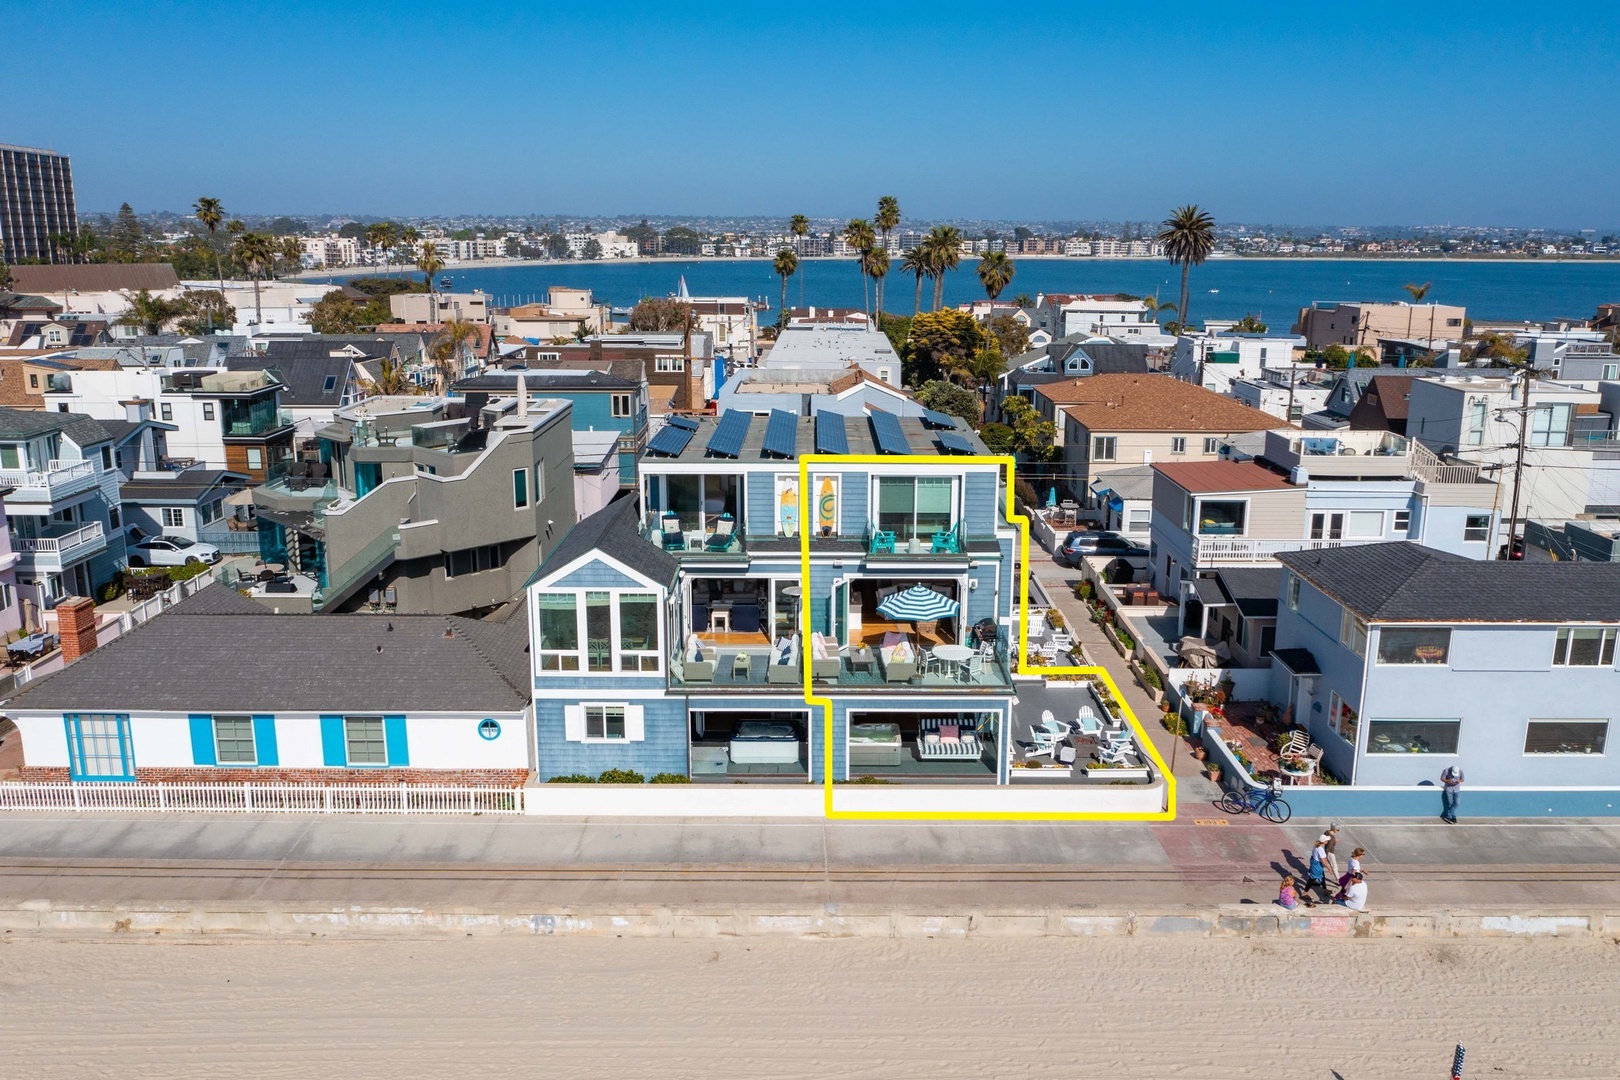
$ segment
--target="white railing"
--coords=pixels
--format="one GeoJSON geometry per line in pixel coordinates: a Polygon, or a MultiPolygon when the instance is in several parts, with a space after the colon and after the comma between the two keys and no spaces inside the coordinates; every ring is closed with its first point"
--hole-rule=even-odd
{"type": "Polygon", "coordinates": [[[9,487],[28,490],[49,490],[75,481],[95,477],[95,467],[93,461],[81,460],[51,459],[46,470],[0,470],[0,484],[9,487]]]}
{"type": "Polygon", "coordinates": [[[20,552],[59,552],[68,551],[78,546],[95,543],[103,538],[104,532],[102,524],[98,522],[92,522],[74,530],[53,536],[35,537],[17,537],[14,547],[20,552]]]}
{"type": "Polygon", "coordinates": [[[523,814],[524,790],[520,787],[455,787],[406,784],[147,783],[109,782],[12,782],[0,782],[0,810],[45,811],[136,811],[190,813],[345,813],[368,814],[523,814]]]}
{"type": "Polygon", "coordinates": [[[1412,473],[1428,483],[1443,484],[1447,483],[1470,484],[1479,482],[1479,465],[1475,463],[1446,463],[1420,442],[1413,440],[1411,444],[1412,450],[1412,473]]]}
{"type": "Polygon", "coordinates": [[[1296,539],[1262,540],[1194,537],[1192,548],[1193,563],[1200,567],[1227,564],[1237,565],[1268,561],[1281,552],[1332,548],[1378,542],[1383,538],[1357,539],[1296,539]]]}

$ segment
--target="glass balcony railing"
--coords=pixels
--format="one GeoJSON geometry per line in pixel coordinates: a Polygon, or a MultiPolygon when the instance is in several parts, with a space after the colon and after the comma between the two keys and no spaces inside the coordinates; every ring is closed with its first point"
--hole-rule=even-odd
{"type": "Polygon", "coordinates": [[[294,425],[294,418],[290,412],[269,410],[261,412],[256,410],[248,414],[233,416],[227,415],[222,421],[222,433],[226,438],[258,437],[294,425]]]}
{"type": "Polygon", "coordinates": [[[746,552],[746,542],[742,523],[729,515],[711,516],[706,519],[673,517],[665,518],[655,514],[651,521],[642,525],[641,534],[644,539],[675,555],[737,555],[746,552]]]}
{"type": "Polygon", "coordinates": [[[886,530],[874,522],[869,524],[866,537],[867,550],[870,555],[890,555],[901,556],[932,555],[959,556],[966,552],[966,534],[961,521],[941,530],[913,529],[909,533],[898,529],[886,530]]]}

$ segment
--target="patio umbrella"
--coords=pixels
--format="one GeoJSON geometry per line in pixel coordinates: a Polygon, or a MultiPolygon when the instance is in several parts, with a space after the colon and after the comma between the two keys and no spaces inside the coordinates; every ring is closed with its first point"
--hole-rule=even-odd
{"type": "Polygon", "coordinates": [[[918,585],[904,591],[893,594],[879,604],[877,610],[882,616],[903,622],[914,622],[953,618],[959,613],[960,606],[957,602],[923,585],[918,585]]]}
{"type": "Polygon", "coordinates": [[[1047,508],[1055,508],[1058,504],[1058,495],[1055,486],[1050,487],[1046,504],[1047,508]]]}

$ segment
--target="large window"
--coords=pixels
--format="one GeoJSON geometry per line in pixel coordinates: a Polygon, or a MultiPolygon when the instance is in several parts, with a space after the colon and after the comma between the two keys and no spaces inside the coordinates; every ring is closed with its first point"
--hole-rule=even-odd
{"type": "Polygon", "coordinates": [[[655,359],[655,370],[660,373],[684,372],[685,368],[685,358],[678,355],[658,355],[655,359]]]}
{"type": "Polygon", "coordinates": [[[388,763],[384,722],[382,716],[350,716],[344,718],[347,761],[350,766],[384,765],[388,763]]]}
{"type": "Polygon", "coordinates": [[[162,523],[165,528],[183,528],[185,524],[184,512],[182,508],[165,507],[161,509],[162,523]]]}
{"type": "Polygon", "coordinates": [[[1569,403],[1535,406],[1531,412],[1531,428],[1528,443],[1532,447],[1568,446],[1571,440],[1571,417],[1574,407],[1569,403]]]}
{"type": "Polygon", "coordinates": [[[1202,536],[1241,536],[1245,529],[1247,502],[1235,500],[1206,500],[1199,501],[1197,533],[1202,536]]]}
{"type": "Polygon", "coordinates": [[[1365,656],[1367,637],[1367,626],[1365,622],[1348,609],[1341,609],[1340,643],[1353,651],[1359,656],[1365,656]]]}
{"type": "Polygon", "coordinates": [[[500,568],[503,564],[500,545],[487,545],[479,547],[446,552],[444,557],[446,579],[450,579],[485,571],[500,568]]]}
{"type": "Polygon", "coordinates": [[[1349,516],[1349,536],[1353,538],[1378,538],[1384,535],[1385,516],[1383,511],[1350,511],[1349,516]]]}
{"type": "Polygon", "coordinates": [[[1614,659],[1616,630],[1612,628],[1563,628],[1557,632],[1553,661],[1554,666],[1612,666],[1614,659]]]}
{"type": "Polygon", "coordinates": [[[611,416],[617,418],[623,418],[631,416],[633,411],[633,395],[627,394],[611,394],[611,416]]]}
{"type": "Polygon", "coordinates": [[[952,478],[924,477],[879,477],[878,482],[878,530],[894,533],[898,540],[929,539],[936,533],[949,531],[953,525],[954,483],[952,478]]]}
{"type": "Polygon", "coordinates": [[[213,718],[217,763],[221,765],[235,764],[256,765],[256,754],[251,717],[243,715],[233,716],[220,715],[213,718]]]}
{"type": "Polygon", "coordinates": [[[717,518],[727,513],[740,522],[739,477],[734,475],[695,475],[671,474],[661,477],[662,503],[654,509],[675,513],[679,518],[682,530],[687,532],[712,529],[717,518]]]}
{"type": "Polygon", "coordinates": [[[541,593],[538,599],[538,610],[540,666],[543,670],[558,671],[580,671],[579,636],[576,593],[541,593]]]}
{"type": "Polygon", "coordinates": [[[659,611],[655,594],[639,594],[625,593],[618,596],[619,632],[618,637],[620,670],[655,672],[659,669],[659,611]]]}
{"type": "Polygon", "coordinates": [[[626,739],[625,707],[620,705],[610,706],[584,706],[586,739],[607,740],[622,740],[626,739]]]}
{"type": "Polygon", "coordinates": [[[1460,720],[1374,720],[1368,722],[1369,736],[1367,750],[1369,754],[1424,753],[1431,754],[1456,754],[1460,729],[1460,720]]]}
{"type": "Polygon", "coordinates": [[[595,672],[612,671],[612,597],[609,592],[601,591],[586,592],[586,634],[588,670],[595,672]]]}
{"type": "Polygon", "coordinates": [[[1465,515],[1464,542],[1486,542],[1489,538],[1491,519],[1491,515],[1487,514],[1480,515],[1465,515]]]}
{"type": "Polygon", "coordinates": [[[71,714],[67,717],[70,739],[70,773],[74,780],[135,780],[135,763],[128,716],[115,714],[71,714]]]}
{"type": "Polygon", "coordinates": [[[1404,628],[1386,627],[1381,629],[1377,655],[1377,663],[1396,665],[1444,665],[1448,662],[1451,629],[1443,627],[1404,628]]]}
{"type": "Polygon", "coordinates": [[[1483,401],[1476,401],[1469,406],[1468,425],[1466,440],[1468,445],[1481,445],[1484,439],[1487,409],[1487,404],[1483,401]]]}
{"type": "Polygon", "coordinates": [[[1524,753],[1528,755],[1602,755],[1605,751],[1608,720],[1550,720],[1530,720],[1527,725],[1524,753]]]}
{"type": "Polygon", "coordinates": [[[1110,436],[1098,436],[1093,438],[1093,459],[1100,461],[1112,461],[1116,459],[1117,451],[1117,438],[1110,436]]]}

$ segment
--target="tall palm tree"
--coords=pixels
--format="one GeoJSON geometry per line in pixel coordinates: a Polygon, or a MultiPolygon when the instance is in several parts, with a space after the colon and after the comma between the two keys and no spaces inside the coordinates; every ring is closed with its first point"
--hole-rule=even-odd
{"type": "Polygon", "coordinates": [[[302,247],[297,237],[293,236],[285,236],[279,243],[277,249],[277,256],[290,265],[292,272],[300,271],[303,254],[302,247]]]}
{"type": "Polygon", "coordinates": [[[193,207],[196,218],[207,228],[209,236],[209,244],[213,251],[216,263],[216,271],[222,297],[224,292],[222,264],[217,243],[217,231],[225,219],[221,201],[217,198],[201,197],[196,200],[193,207]]]}
{"type": "MultiPolygon", "coordinates": [[[[805,214],[793,214],[790,220],[789,227],[791,233],[800,243],[799,247],[802,254],[802,241],[809,235],[809,220],[805,214]]],[[[804,277],[800,275],[800,307],[804,306],[804,277]]]]}
{"type": "Polygon", "coordinates": [[[432,240],[421,240],[416,265],[418,269],[422,271],[430,302],[430,314],[435,317],[432,321],[436,321],[437,309],[434,277],[445,265],[443,260],[439,256],[432,240]]]}
{"type": "MultiPolygon", "coordinates": [[[[1421,285],[1407,283],[1402,287],[1410,294],[1412,306],[1421,303],[1432,287],[1432,282],[1426,282],[1421,285]]],[[[1408,318],[1408,328],[1406,336],[1410,341],[1412,330],[1413,308],[1409,305],[1408,318]]],[[[1431,312],[1431,331],[1430,338],[1432,341],[1432,322],[1433,316],[1431,312]]]]}
{"type": "Polygon", "coordinates": [[[891,264],[887,249],[883,247],[876,247],[863,256],[866,274],[872,278],[875,286],[876,316],[880,328],[884,312],[884,283],[891,264]]]}
{"type": "Polygon", "coordinates": [[[391,269],[392,249],[398,241],[398,229],[392,221],[384,221],[368,226],[365,232],[365,238],[368,244],[382,251],[385,264],[385,276],[391,269]]]}
{"type": "Polygon", "coordinates": [[[225,229],[230,236],[240,238],[246,231],[246,224],[240,219],[233,218],[227,221],[225,225],[225,229]]]}
{"type": "Polygon", "coordinates": [[[929,256],[930,274],[934,281],[933,310],[938,310],[943,302],[944,275],[957,269],[960,262],[962,235],[959,229],[946,225],[935,225],[923,242],[929,256]]]}
{"type": "Polygon", "coordinates": [[[781,311],[779,315],[779,324],[785,325],[787,317],[786,304],[787,283],[789,278],[797,271],[799,263],[797,255],[789,248],[783,247],[776,255],[773,262],[773,270],[781,277],[781,311]]]}
{"type": "Polygon", "coordinates": [[[1003,251],[988,252],[982,257],[977,270],[977,275],[991,301],[998,299],[1000,294],[1015,276],[1016,270],[1012,259],[1003,251]]]}
{"type": "Polygon", "coordinates": [[[878,201],[876,213],[872,222],[881,236],[883,249],[888,250],[890,233],[901,223],[901,212],[897,198],[893,196],[882,196],[878,201]]]}
{"type": "MultiPolygon", "coordinates": [[[[1162,224],[1162,229],[1156,238],[1165,245],[1166,258],[1181,267],[1180,303],[1178,310],[1179,327],[1184,333],[1191,325],[1188,318],[1188,286],[1190,269],[1206,260],[1214,249],[1214,219],[1198,205],[1189,204],[1178,208],[1162,224]]],[[[1201,370],[1199,386],[1203,384],[1201,370]]]]}
{"type": "Polygon", "coordinates": [[[863,311],[870,316],[870,303],[868,295],[867,266],[866,258],[875,245],[876,237],[870,222],[865,219],[851,219],[845,228],[843,235],[845,242],[856,252],[863,285],[863,311]]]}
{"type": "Polygon", "coordinates": [[[262,310],[261,281],[266,270],[273,265],[275,254],[275,244],[269,236],[254,232],[244,232],[237,239],[233,254],[234,259],[247,271],[254,284],[256,324],[262,326],[262,310]]]}
{"type": "Polygon", "coordinates": [[[901,264],[902,271],[915,275],[916,283],[914,298],[913,319],[920,311],[923,278],[930,274],[929,254],[925,246],[918,246],[903,254],[901,264]]]}

